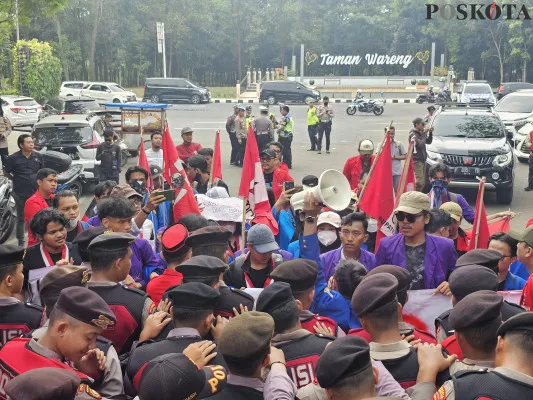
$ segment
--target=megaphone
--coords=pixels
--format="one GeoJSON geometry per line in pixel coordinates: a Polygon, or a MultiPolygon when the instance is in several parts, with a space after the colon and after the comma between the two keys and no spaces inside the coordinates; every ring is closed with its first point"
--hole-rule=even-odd
{"type": "Polygon", "coordinates": [[[345,176],[340,172],[334,169],[330,169],[323,172],[321,175],[317,186],[305,189],[301,192],[295,194],[291,197],[290,202],[294,211],[302,211],[304,207],[304,200],[305,194],[311,192],[322,204],[331,209],[337,211],[341,211],[345,209],[349,206],[351,198],[351,190],[349,182],[345,176]]]}

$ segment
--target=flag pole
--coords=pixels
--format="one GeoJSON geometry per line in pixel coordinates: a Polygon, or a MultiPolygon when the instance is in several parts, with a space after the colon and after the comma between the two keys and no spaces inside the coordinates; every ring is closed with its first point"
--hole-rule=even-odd
{"type": "Polygon", "coordinates": [[[395,194],[395,208],[396,208],[399,202],[399,198],[398,194],[404,192],[407,178],[407,176],[411,161],[413,152],[413,145],[414,141],[412,139],[408,147],[407,156],[404,162],[403,170],[402,171],[401,180],[397,191],[395,194]]]}
{"type": "MultiPolygon", "coordinates": [[[[479,232],[481,219],[480,217],[481,213],[485,211],[486,210],[475,210],[478,212],[475,230],[475,238],[474,249],[477,249],[479,237],[479,232]]],[[[487,177],[483,177],[480,181],[480,186],[478,190],[480,193],[478,194],[478,198],[482,201],[484,197],[484,185],[487,177]]],[[[481,202],[476,206],[481,206],[481,202]]],[[[484,203],[483,201],[483,205],[484,207],[484,203]]]]}
{"type": "MultiPolygon", "coordinates": [[[[358,199],[361,200],[367,185],[371,177],[373,171],[376,164],[375,160],[372,164],[368,174],[368,176],[365,182],[361,191],[358,195],[358,199]]],[[[393,121],[391,119],[391,121],[388,128],[387,129],[387,133],[384,138],[382,142],[381,141],[380,149],[376,157],[380,155],[383,149],[383,148],[388,136],[389,136],[390,128],[392,125],[393,121]]]]}
{"type": "Polygon", "coordinates": [[[220,129],[218,128],[215,135],[215,144],[213,148],[213,152],[212,163],[210,170],[210,179],[208,183],[208,188],[209,190],[212,186],[214,181],[213,173],[214,165],[214,157],[215,153],[214,153],[216,149],[217,137],[220,133],[220,129]]]}
{"type": "Polygon", "coordinates": [[[245,253],[244,249],[245,245],[245,237],[246,227],[245,229],[246,221],[246,210],[247,200],[244,196],[243,199],[243,212],[242,216],[241,235],[241,254],[244,255],[245,253]]]}

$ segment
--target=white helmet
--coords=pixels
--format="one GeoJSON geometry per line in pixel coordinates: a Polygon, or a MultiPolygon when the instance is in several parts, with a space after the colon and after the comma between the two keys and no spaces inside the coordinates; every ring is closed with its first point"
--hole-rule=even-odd
{"type": "Polygon", "coordinates": [[[268,111],[268,107],[264,106],[260,106],[259,109],[260,112],[266,112],[268,111]]]}
{"type": "Polygon", "coordinates": [[[360,154],[373,154],[374,150],[374,146],[372,141],[368,139],[365,139],[360,141],[358,150],[360,154]]]}
{"type": "Polygon", "coordinates": [[[361,88],[360,90],[359,88],[357,91],[357,94],[361,94],[362,92],[361,88]]]}

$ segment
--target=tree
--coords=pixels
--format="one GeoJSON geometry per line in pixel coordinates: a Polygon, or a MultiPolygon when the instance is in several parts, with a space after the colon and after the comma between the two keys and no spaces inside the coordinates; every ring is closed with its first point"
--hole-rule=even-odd
{"type": "Polygon", "coordinates": [[[511,46],[511,51],[510,56],[518,60],[522,65],[522,81],[527,82],[527,64],[531,57],[529,53],[528,43],[533,34],[533,29],[529,26],[526,27],[522,21],[513,21],[509,26],[509,43],[511,46]]]}

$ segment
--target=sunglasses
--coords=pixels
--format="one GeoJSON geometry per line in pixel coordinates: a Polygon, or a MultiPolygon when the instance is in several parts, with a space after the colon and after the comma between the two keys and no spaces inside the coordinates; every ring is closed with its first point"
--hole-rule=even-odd
{"type": "Polygon", "coordinates": [[[414,223],[418,217],[423,215],[423,213],[413,214],[408,213],[400,211],[398,212],[395,213],[395,214],[397,221],[402,222],[405,220],[410,223],[414,223]]]}

